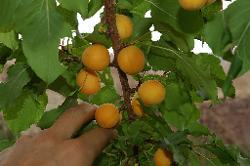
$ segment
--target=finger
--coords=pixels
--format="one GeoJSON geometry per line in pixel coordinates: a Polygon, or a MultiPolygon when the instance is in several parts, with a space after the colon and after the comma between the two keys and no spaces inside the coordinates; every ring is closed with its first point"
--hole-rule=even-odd
{"type": "Polygon", "coordinates": [[[80,149],[80,153],[84,156],[91,161],[95,161],[94,160],[102,151],[109,142],[117,136],[116,131],[113,129],[109,129],[97,128],[90,131],[75,139],[74,140],[73,144],[75,144],[80,149]]]}
{"type": "Polygon", "coordinates": [[[49,132],[52,132],[55,136],[60,138],[65,139],[69,138],[86,123],[90,121],[94,118],[96,107],[85,103],[85,104],[78,105],[69,109],[70,110],[65,111],[54,124],[49,130],[49,132]]]}

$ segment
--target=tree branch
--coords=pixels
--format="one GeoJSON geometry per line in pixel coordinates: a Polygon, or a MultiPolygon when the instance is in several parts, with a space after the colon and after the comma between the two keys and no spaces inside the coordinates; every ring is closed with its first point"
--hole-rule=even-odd
{"type": "Polygon", "coordinates": [[[124,46],[120,40],[116,25],[116,0],[106,0],[104,1],[105,11],[105,22],[108,26],[108,35],[111,39],[112,41],[112,45],[114,52],[114,61],[112,62],[113,66],[117,68],[119,76],[119,77],[122,87],[124,101],[127,107],[127,110],[129,115],[129,119],[133,120],[135,118],[133,112],[133,111],[130,100],[131,94],[131,89],[129,85],[127,75],[118,67],[117,58],[120,51],[124,46]]]}

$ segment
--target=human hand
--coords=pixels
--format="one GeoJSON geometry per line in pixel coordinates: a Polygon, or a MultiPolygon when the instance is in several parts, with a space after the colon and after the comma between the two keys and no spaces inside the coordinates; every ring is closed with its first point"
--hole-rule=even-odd
{"type": "Polygon", "coordinates": [[[34,136],[25,135],[20,137],[20,138],[14,146],[8,153],[6,158],[1,165],[4,166],[72,166],[91,166],[94,160],[102,150],[115,135],[114,130],[110,129],[105,129],[99,128],[93,129],[84,134],[77,138],[71,138],[73,134],[81,128],[85,124],[93,119],[94,117],[96,107],[86,104],[82,104],[69,109],[57,120],[51,128],[44,130],[38,134],[34,136]]]}

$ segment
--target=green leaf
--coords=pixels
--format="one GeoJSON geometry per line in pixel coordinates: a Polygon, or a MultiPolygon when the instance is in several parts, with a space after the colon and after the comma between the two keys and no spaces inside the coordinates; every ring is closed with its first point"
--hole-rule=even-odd
{"type": "Polygon", "coordinates": [[[1,42],[8,47],[13,50],[16,50],[18,47],[17,36],[14,31],[10,31],[12,32],[2,33],[0,33],[0,42],[1,42]]]}
{"type": "Polygon", "coordinates": [[[162,33],[161,39],[162,38],[167,42],[175,44],[177,48],[179,48],[184,51],[187,52],[188,52],[194,48],[194,39],[192,35],[187,34],[180,32],[179,32],[175,30],[170,26],[166,24],[162,24],[162,23],[160,24],[155,24],[156,29],[162,33]]]}
{"type": "Polygon", "coordinates": [[[223,87],[222,86],[226,77],[223,67],[221,65],[221,60],[218,58],[212,55],[206,54],[201,54],[196,58],[196,62],[197,64],[200,68],[200,70],[208,71],[213,79],[214,79],[219,87],[223,87]]]}
{"type": "Polygon", "coordinates": [[[59,1],[62,6],[63,7],[67,9],[75,12],[79,12],[84,18],[87,16],[88,12],[88,4],[89,0],[73,0],[75,1],[67,0],[59,0],[59,1]]]}
{"type": "Polygon", "coordinates": [[[227,76],[222,88],[224,95],[225,96],[234,96],[235,94],[234,88],[232,86],[233,79],[235,79],[239,74],[241,70],[243,62],[241,61],[239,57],[235,56],[231,63],[230,68],[227,74],[227,76]],[[233,90],[233,95],[232,92],[232,88],[233,90]]]}
{"type": "Polygon", "coordinates": [[[209,72],[210,71],[205,71],[200,69],[196,62],[195,57],[189,57],[185,55],[181,54],[183,55],[177,56],[179,57],[177,61],[177,68],[182,72],[186,79],[190,81],[194,87],[196,87],[197,90],[204,90],[208,97],[214,101],[216,101],[218,97],[217,96],[217,88],[216,83],[212,78],[209,72]]]}
{"type": "Polygon", "coordinates": [[[118,8],[122,9],[126,9],[131,10],[133,7],[132,3],[131,3],[127,0],[118,0],[117,5],[118,8]]]}
{"type": "Polygon", "coordinates": [[[211,152],[215,155],[216,155],[219,160],[224,164],[227,164],[228,163],[233,166],[236,165],[238,165],[237,161],[235,160],[227,150],[225,147],[220,146],[213,144],[211,145],[204,145],[200,146],[211,152]]]}
{"type": "Polygon", "coordinates": [[[249,158],[245,158],[241,156],[238,157],[238,161],[240,165],[241,166],[249,166],[250,164],[250,159],[249,158]]]}
{"type": "Polygon", "coordinates": [[[114,86],[114,81],[111,73],[111,69],[108,67],[101,72],[99,72],[99,75],[101,79],[101,82],[108,86],[114,86]]]}
{"type": "Polygon", "coordinates": [[[54,81],[59,75],[63,73],[64,69],[59,62],[58,57],[58,46],[60,38],[68,35],[70,27],[64,20],[64,18],[60,15],[56,9],[56,5],[55,1],[45,0],[44,1],[36,0],[32,1],[28,0],[23,0],[20,4],[15,12],[15,18],[16,30],[23,35],[23,50],[29,64],[36,74],[43,80],[48,84],[54,81]]]}
{"type": "Polygon", "coordinates": [[[141,0],[137,0],[135,1],[131,1],[133,2],[132,4],[133,8],[129,11],[132,13],[140,16],[143,18],[144,18],[145,13],[150,10],[151,4],[149,1],[141,0]]]}
{"type": "Polygon", "coordinates": [[[202,28],[204,24],[204,23],[201,12],[199,11],[186,11],[181,8],[178,1],[168,0],[163,0],[165,1],[159,0],[157,0],[154,2],[151,1],[152,7],[152,18],[155,22],[160,23],[164,23],[169,25],[179,32],[194,33],[195,33],[199,32],[202,28]]]}
{"type": "Polygon", "coordinates": [[[212,100],[216,101],[217,99],[217,88],[216,83],[211,77],[210,73],[206,71],[200,70],[200,69],[196,62],[196,58],[195,55],[190,56],[186,54],[181,52],[165,46],[167,44],[165,44],[161,42],[156,42],[150,46],[161,50],[162,50],[162,56],[166,57],[166,58],[170,57],[176,59],[177,65],[177,69],[184,75],[186,80],[189,80],[194,87],[199,90],[203,89],[212,100]]]}
{"type": "Polygon", "coordinates": [[[73,95],[66,98],[63,104],[58,107],[58,108],[45,112],[37,124],[37,126],[41,128],[41,129],[45,129],[51,127],[52,125],[59,116],[66,110],[73,105],[75,105],[77,102],[76,97],[73,93],[73,95]]]}
{"type": "Polygon", "coordinates": [[[88,5],[88,15],[87,16],[88,18],[92,16],[103,6],[103,2],[100,0],[90,0],[89,4],[88,5]]]}
{"type": "Polygon", "coordinates": [[[7,32],[13,29],[14,25],[14,20],[13,22],[14,15],[16,7],[17,7],[21,0],[1,0],[0,13],[0,31],[3,32],[7,32]]]}
{"type": "Polygon", "coordinates": [[[78,24],[77,15],[77,13],[73,11],[68,10],[62,7],[61,6],[61,5],[57,7],[57,11],[63,16],[65,21],[66,21],[73,27],[71,28],[76,28],[78,24]]]}
{"type": "Polygon", "coordinates": [[[166,86],[166,91],[167,91],[165,99],[163,103],[164,107],[164,109],[171,110],[175,110],[179,108],[182,105],[187,102],[188,102],[188,95],[185,91],[182,84],[171,83],[166,86]]]}
{"type": "Polygon", "coordinates": [[[196,153],[191,150],[188,150],[188,160],[187,158],[188,162],[187,160],[187,166],[200,166],[201,164],[199,158],[196,153]]]}
{"type": "Polygon", "coordinates": [[[26,65],[22,64],[16,64],[9,69],[8,74],[8,78],[7,82],[3,83],[0,84],[0,99],[1,97],[0,104],[0,111],[1,109],[5,109],[9,106],[15,103],[16,98],[21,94],[22,90],[22,89],[30,80],[29,74],[28,73],[28,69],[26,65]]]}
{"type": "Polygon", "coordinates": [[[143,18],[138,16],[134,16],[133,19],[133,33],[131,37],[132,42],[134,43],[141,42],[145,42],[145,38],[146,39],[150,41],[151,39],[151,32],[149,30],[150,26],[151,28],[152,23],[151,19],[147,18],[143,18]]]}
{"type": "Polygon", "coordinates": [[[250,1],[242,0],[238,0],[231,5],[229,7],[225,12],[225,18],[227,22],[227,25],[237,46],[236,51],[237,56],[243,61],[243,65],[242,67],[241,74],[243,74],[246,72],[250,69],[250,51],[247,46],[250,42],[250,17],[249,19],[250,11],[250,1]],[[240,13],[239,11],[240,8],[240,13]]]}
{"type": "Polygon", "coordinates": [[[210,21],[205,25],[204,34],[205,40],[213,51],[214,54],[218,56],[223,56],[224,54],[224,50],[227,44],[229,44],[231,41],[231,35],[229,31],[225,22],[224,17],[222,13],[219,13],[210,21]]]}
{"type": "Polygon", "coordinates": [[[10,130],[16,135],[17,135],[22,131],[26,130],[27,129],[33,124],[38,122],[42,116],[47,104],[47,98],[46,94],[38,96],[29,92],[25,92],[15,101],[15,105],[14,102],[8,109],[4,111],[4,117],[10,130]]]}
{"type": "Polygon", "coordinates": [[[9,147],[15,143],[15,141],[6,139],[0,139],[0,152],[5,149],[9,147]]]}
{"type": "Polygon", "coordinates": [[[206,6],[201,9],[203,17],[204,17],[208,20],[214,19],[213,18],[214,16],[223,9],[223,1],[216,1],[211,4],[206,6]]]}
{"type": "Polygon", "coordinates": [[[106,86],[104,87],[95,95],[91,98],[90,102],[94,104],[100,105],[106,103],[116,103],[116,102],[120,97],[117,93],[115,89],[113,88],[115,87],[110,86],[106,86]]]}

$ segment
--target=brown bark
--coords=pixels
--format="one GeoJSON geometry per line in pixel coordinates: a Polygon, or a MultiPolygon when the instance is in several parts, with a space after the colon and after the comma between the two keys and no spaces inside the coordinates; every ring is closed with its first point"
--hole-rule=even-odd
{"type": "Polygon", "coordinates": [[[126,105],[129,116],[130,119],[134,119],[134,116],[130,100],[131,95],[131,91],[132,91],[129,85],[127,76],[119,67],[117,62],[117,58],[120,51],[124,46],[119,37],[119,36],[116,25],[116,0],[106,0],[104,1],[105,11],[105,22],[108,26],[108,35],[111,39],[112,41],[112,45],[114,52],[114,57],[113,66],[117,68],[122,88],[124,101],[126,105]]]}

